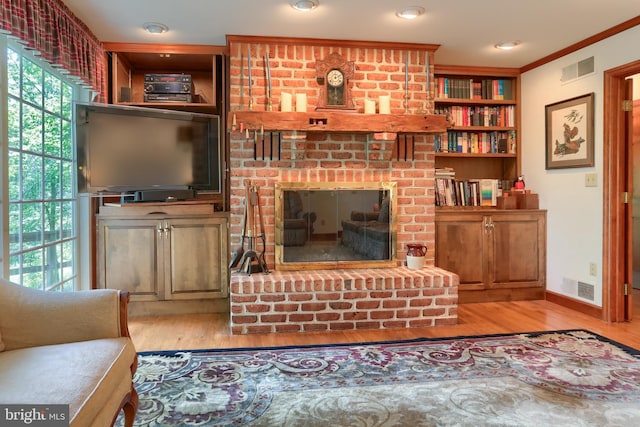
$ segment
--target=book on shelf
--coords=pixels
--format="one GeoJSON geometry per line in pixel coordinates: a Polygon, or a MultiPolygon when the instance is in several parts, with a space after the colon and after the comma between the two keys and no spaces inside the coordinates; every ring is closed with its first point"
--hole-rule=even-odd
{"type": "Polygon", "coordinates": [[[513,100],[513,85],[511,79],[480,79],[441,77],[437,77],[435,82],[436,84],[436,93],[438,98],[500,100],[513,100]]]}
{"type": "Polygon", "coordinates": [[[479,206],[492,207],[497,205],[497,198],[502,195],[502,189],[506,182],[498,179],[480,179],[456,180],[454,175],[438,174],[436,170],[435,187],[435,198],[436,206],[479,206]]]}
{"type": "Polygon", "coordinates": [[[439,106],[435,108],[434,113],[449,116],[453,122],[455,126],[501,127],[515,127],[515,106],[511,105],[503,106],[459,106],[439,106]]]}
{"type": "Polygon", "coordinates": [[[479,154],[516,153],[516,131],[449,131],[445,134],[436,134],[434,137],[434,148],[436,152],[460,153],[479,154]]]}

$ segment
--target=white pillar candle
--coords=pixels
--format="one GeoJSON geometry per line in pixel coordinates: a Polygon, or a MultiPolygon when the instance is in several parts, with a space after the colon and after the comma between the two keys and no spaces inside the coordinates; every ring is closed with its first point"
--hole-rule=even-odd
{"type": "Polygon", "coordinates": [[[286,92],[282,92],[280,101],[281,105],[281,111],[284,112],[291,112],[292,110],[292,96],[291,94],[286,92]]]}
{"type": "Polygon", "coordinates": [[[307,94],[305,93],[299,93],[297,94],[296,95],[296,112],[306,112],[307,110],[307,94]]]}
{"type": "Polygon", "coordinates": [[[388,95],[381,95],[383,96],[379,96],[379,113],[382,114],[390,114],[390,96],[388,95]]]}
{"type": "Polygon", "coordinates": [[[365,99],[364,102],[364,113],[367,114],[375,114],[376,112],[376,104],[375,100],[369,99],[365,99]]]}

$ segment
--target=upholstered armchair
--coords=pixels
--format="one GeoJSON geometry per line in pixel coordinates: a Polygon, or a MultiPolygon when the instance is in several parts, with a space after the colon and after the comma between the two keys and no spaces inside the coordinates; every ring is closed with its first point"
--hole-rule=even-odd
{"type": "Polygon", "coordinates": [[[115,290],[97,290],[62,293],[29,289],[0,279],[0,404],[58,404],[69,405],[69,426],[112,426],[123,409],[126,426],[131,426],[137,409],[138,398],[131,379],[137,366],[137,354],[128,332],[127,321],[128,293],[115,290]]]}
{"type": "Polygon", "coordinates": [[[283,218],[284,222],[283,226],[284,232],[283,242],[284,246],[303,246],[313,233],[313,225],[317,217],[315,212],[303,212],[303,206],[302,199],[298,191],[284,191],[283,218]]]}

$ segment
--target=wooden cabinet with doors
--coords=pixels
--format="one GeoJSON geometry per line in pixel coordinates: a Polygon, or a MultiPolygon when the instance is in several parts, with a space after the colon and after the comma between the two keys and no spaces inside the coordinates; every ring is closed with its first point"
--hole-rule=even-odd
{"type": "Polygon", "coordinates": [[[538,299],[543,299],[546,285],[546,210],[502,210],[479,209],[475,210],[437,210],[436,215],[436,265],[460,275],[459,302],[475,302],[538,299]]]}
{"type": "Polygon", "coordinates": [[[210,311],[216,311],[213,304],[202,303],[207,300],[222,299],[228,297],[228,214],[215,212],[211,203],[198,203],[190,205],[176,204],[151,204],[112,206],[103,206],[97,218],[97,283],[99,288],[123,289],[130,292],[132,310],[137,309],[136,303],[140,303],[141,313],[150,308],[152,312],[186,312],[203,311],[208,304],[210,311]]]}

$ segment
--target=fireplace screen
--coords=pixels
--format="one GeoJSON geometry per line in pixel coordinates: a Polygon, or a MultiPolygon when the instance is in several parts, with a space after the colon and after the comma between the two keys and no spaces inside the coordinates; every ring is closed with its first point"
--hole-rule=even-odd
{"type": "Polygon", "coordinates": [[[395,265],[395,198],[396,188],[395,183],[278,183],[275,190],[276,210],[276,245],[275,249],[276,269],[284,270],[326,268],[384,267],[395,265]]]}

